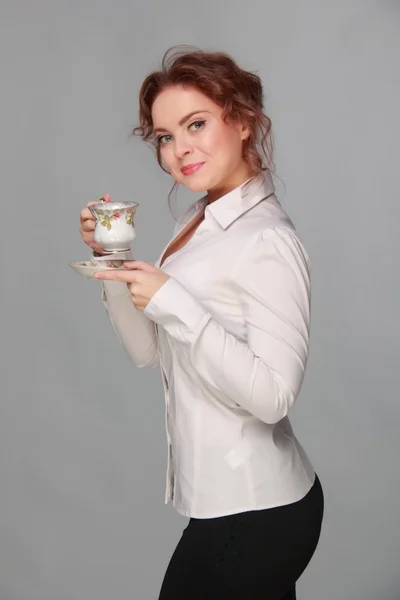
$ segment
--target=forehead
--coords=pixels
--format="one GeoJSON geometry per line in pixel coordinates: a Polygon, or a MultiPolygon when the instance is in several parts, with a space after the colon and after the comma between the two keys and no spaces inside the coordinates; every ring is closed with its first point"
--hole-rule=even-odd
{"type": "Polygon", "coordinates": [[[169,128],[177,125],[182,118],[195,111],[208,111],[217,115],[221,112],[220,107],[200,91],[195,88],[179,86],[175,86],[167,88],[160,93],[155,100],[152,107],[152,116],[154,128],[160,127],[169,128]]]}

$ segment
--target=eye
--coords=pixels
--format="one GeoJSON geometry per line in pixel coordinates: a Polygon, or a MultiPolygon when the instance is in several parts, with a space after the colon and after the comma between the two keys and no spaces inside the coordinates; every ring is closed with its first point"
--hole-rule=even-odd
{"type": "Polygon", "coordinates": [[[172,137],[171,135],[162,135],[157,138],[157,143],[160,145],[164,145],[170,141],[171,141],[172,137]]]}
{"type": "Polygon", "coordinates": [[[189,129],[191,129],[195,131],[198,131],[205,127],[206,121],[204,120],[197,120],[190,124],[189,129]]]}

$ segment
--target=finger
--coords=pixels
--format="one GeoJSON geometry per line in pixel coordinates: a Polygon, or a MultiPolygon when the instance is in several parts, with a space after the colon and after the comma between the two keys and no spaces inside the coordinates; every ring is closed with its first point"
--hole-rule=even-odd
{"type": "Polygon", "coordinates": [[[111,202],[111,197],[109,194],[105,194],[100,200],[89,201],[84,209],[81,211],[80,216],[81,221],[88,220],[86,219],[93,220],[94,220],[94,218],[90,210],[89,211],[89,207],[99,203],[99,202],[103,201],[108,203],[111,202]]]}
{"type": "Polygon", "coordinates": [[[129,270],[131,271],[126,271],[115,269],[116,270],[112,270],[106,271],[102,271],[96,272],[94,276],[96,279],[117,281],[127,283],[134,283],[136,280],[136,275],[135,271],[129,270]]]}
{"type": "Polygon", "coordinates": [[[104,247],[101,245],[92,241],[88,244],[91,249],[100,256],[103,256],[104,251],[104,247]]]}
{"type": "Polygon", "coordinates": [[[93,218],[93,216],[89,209],[89,208],[86,207],[82,209],[80,213],[81,218],[88,218],[89,216],[93,218]]]}
{"type": "Polygon", "coordinates": [[[94,240],[93,235],[92,235],[85,233],[83,235],[82,233],[82,238],[85,244],[92,248],[96,243],[94,240]]]}
{"type": "Polygon", "coordinates": [[[88,220],[90,219],[86,220],[82,223],[82,227],[83,231],[88,232],[93,232],[93,231],[95,228],[95,224],[94,220],[88,220]]]}
{"type": "Polygon", "coordinates": [[[103,201],[106,202],[111,202],[111,198],[110,194],[107,193],[98,200],[96,200],[88,202],[87,206],[91,206],[98,203],[103,201]]]}
{"type": "Polygon", "coordinates": [[[80,215],[80,219],[82,222],[88,220],[94,220],[94,218],[92,214],[88,208],[84,208],[81,212],[80,215]]]}
{"type": "Polygon", "coordinates": [[[87,243],[94,241],[94,237],[92,232],[88,232],[83,229],[81,226],[79,230],[84,242],[87,243]]]}
{"type": "Polygon", "coordinates": [[[136,296],[135,293],[136,285],[135,283],[127,283],[127,286],[130,293],[132,297],[133,302],[137,301],[136,300],[136,296]]]}
{"type": "Polygon", "coordinates": [[[158,269],[152,265],[144,261],[126,261],[124,264],[125,268],[132,270],[138,270],[151,273],[156,272],[160,269],[158,269]]]}

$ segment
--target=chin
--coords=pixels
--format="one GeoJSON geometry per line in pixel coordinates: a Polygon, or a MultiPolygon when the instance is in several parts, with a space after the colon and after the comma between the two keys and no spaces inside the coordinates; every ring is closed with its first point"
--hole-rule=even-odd
{"type": "Polygon", "coordinates": [[[219,183],[220,179],[218,176],[217,181],[209,177],[203,176],[199,173],[192,176],[186,177],[181,177],[179,183],[186,187],[188,189],[193,192],[205,192],[207,191],[219,183]]]}
{"type": "Polygon", "coordinates": [[[190,182],[186,180],[183,182],[182,180],[181,184],[185,187],[191,191],[196,193],[199,192],[203,192],[207,191],[208,188],[201,182],[196,182],[194,181],[190,182]]]}

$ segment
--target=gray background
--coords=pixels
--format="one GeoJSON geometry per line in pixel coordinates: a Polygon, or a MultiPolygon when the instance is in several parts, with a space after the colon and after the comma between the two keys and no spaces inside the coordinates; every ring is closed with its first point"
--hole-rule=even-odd
{"type": "MultiPolygon", "coordinates": [[[[1,90],[1,296],[0,533],[0,600],[156,600],[165,567],[187,521],[163,504],[166,455],[162,389],[158,370],[135,370],[114,335],[100,301],[99,283],[82,279],[66,265],[71,260],[85,260],[89,254],[77,231],[81,206],[109,191],[115,199],[139,201],[135,257],[153,262],[171,235],[174,222],[166,203],[171,181],[157,167],[150,149],[128,135],[137,118],[137,94],[141,81],[170,45],[183,43],[230,52],[245,68],[258,71],[265,84],[266,108],[274,124],[279,197],[296,224],[313,262],[313,312],[311,352],[307,377],[291,419],[323,482],[326,496],[326,516],[319,549],[299,584],[299,600],[398,600],[400,595],[398,391],[399,353],[399,106],[400,6],[397,0],[326,0],[322,1],[250,0],[236,4],[220,0],[186,1],[2,0],[0,19],[1,90]]],[[[178,211],[194,199],[180,193],[178,211]]]]}

